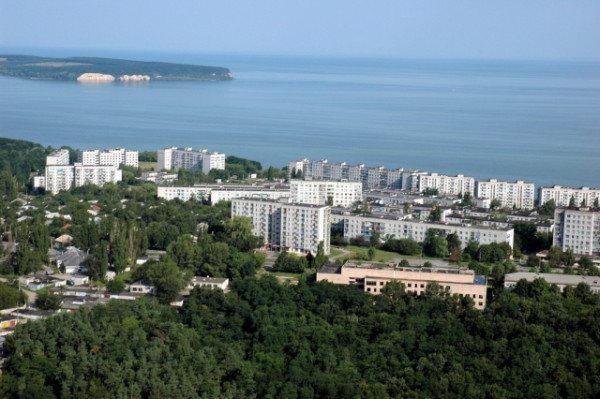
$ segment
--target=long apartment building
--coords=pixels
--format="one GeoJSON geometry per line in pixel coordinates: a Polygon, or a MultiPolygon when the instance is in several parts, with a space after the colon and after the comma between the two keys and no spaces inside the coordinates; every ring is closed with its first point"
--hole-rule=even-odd
{"type": "Polygon", "coordinates": [[[56,194],[62,190],[67,190],[74,186],[77,187],[87,184],[91,184],[101,186],[108,182],[118,182],[122,180],[122,173],[118,166],[108,165],[84,165],[81,163],[69,164],[69,151],[65,149],[61,149],[48,155],[47,159],[44,178],[34,179],[36,189],[41,186],[47,191],[56,194]]]}
{"type": "Polygon", "coordinates": [[[361,182],[365,188],[390,188],[410,190],[416,190],[418,187],[418,176],[426,172],[412,170],[396,169],[389,169],[382,167],[368,167],[362,164],[354,165],[349,165],[344,162],[338,163],[331,163],[326,160],[314,161],[306,159],[292,161],[288,163],[288,180],[296,177],[308,180],[329,180],[338,181],[342,180],[354,182],[361,182]]]}
{"type": "Polygon", "coordinates": [[[158,149],[158,170],[173,170],[178,171],[179,169],[196,170],[200,170],[207,174],[213,169],[217,169],[221,170],[225,169],[225,154],[214,152],[210,152],[206,149],[194,150],[191,148],[184,148],[173,147],[158,149]]]}
{"type": "Polygon", "coordinates": [[[445,235],[455,233],[460,238],[463,249],[470,240],[482,244],[489,244],[493,242],[500,244],[504,242],[513,247],[514,243],[514,230],[510,227],[499,228],[482,226],[458,225],[436,222],[430,222],[412,219],[404,219],[400,216],[386,214],[378,215],[359,215],[343,211],[333,211],[331,217],[331,222],[339,228],[343,228],[344,238],[349,239],[359,237],[370,237],[377,233],[383,238],[389,235],[397,239],[404,239],[408,238],[421,242],[425,240],[429,229],[435,229],[442,230],[445,235]]]}
{"type": "Polygon", "coordinates": [[[502,207],[514,207],[518,209],[530,209],[534,208],[535,192],[535,187],[534,183],[519,181],[511,182],[494,179],[476,182],[476,193],[477,197],[491,200],[495,199],[499,201],[502,207]]]}
{"type": "Polygon", "coordinates": [[[422,192],[428,189],[437,189],[440,195],[456,195],[469,193],[473,197],[475,189],[475,181],[474,177],[466,176],[459,174],[455,176],[443,175],[435,173],[431,173],[429,174],[421,174],[419,177],[418,191],[422,192]]]}
{"type": "Polygon", "coordinates": [[[553,245],[559,247],[564,251],[571,248],[575,254],[582,255],[600,255],[600,211],[587,208],[569,209],[571,208],[556,208],[554,218],[554,224],[553,245]]]}
{"type": "Polygon", "coordinates": [[[188,187],[186,186],[159,186],[157,192],[158,197],[168,200],[179,199],[183,201],[187,201],[193,199],[197,201],[210,201],[212,205],[222,201],[230,201],[235,198],[274,199],[284,198],[290,196],[290,191],[288,187],[272,185],[266,186],[242,185],[236,184],[229,185],[215,184],[207,184],[188,187]]]}
{"type": "Polygon", "coordinates": [[[290,180],[290,197],[292,202],[304,204],[324,205],[328,205],[344,207],[349,207],[358,202],[362,201],[362,182],[338,181],[310,180],[290,180]]]}
{"type": "Polygon", "coordinates": [[[540,187],[538,195],[539,203],[543,204],[550,200],[554,200],[557,207],[568,207],[572,198],[575,203],[575,206],[594,206],[595,202],[600,201],[600,189],[584,187],[578,188],[572,188],[555,185],[551,187],[540,187]]]}
{"type": "Polygon", "coordinates": [[[473,300],[475,309],[484,309],[486,304],[487,286],[485,277],[477,275],[471,270],[452,268],[430,268],[400,267],[394,264],[374,263],[357,263],[348,261],[343,265],[325,265],[317,272],[316,281],[328,281],[335,284],[354,285],[361,290],[373,294],[380,294],[385,286],[393,280],[403,284],[407,292],[412,292],[420,295],[425,293],[428,285],[435,282],[444,289],[448,290],[450,294],[455,294],[461,297],[468,297],[473,300]]]}
{"type": "Polygon", "coordinates": [[[319,243],[323,242],[325,255],[330,253],[330,227],[331,211],[330,206],[302,204],[297,204],[261,199],[232,199],[232,217],[239,216],[249,217],[253,224],[253,234],[263,238],[267,247],[274,250],[284,250],[303,253],[316,253],[319,243]]]}
{"type": "Polygon", "coordinates": [[[114,166],[118,167],[122,164],[127,166],[138,167],[138,163],[139,153],[136,151],[127,150],[123,148],[116,148],[118,149],[98,150],[84,150],[78,152],[78,162],[85,166],[94,166],[99,165],[110,166],[114,166]]]}

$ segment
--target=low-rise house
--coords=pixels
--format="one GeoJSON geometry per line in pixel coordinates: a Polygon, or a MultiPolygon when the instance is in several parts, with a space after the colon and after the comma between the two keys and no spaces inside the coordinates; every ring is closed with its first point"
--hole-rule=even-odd
{"type": "Polygon", "coordinates": [[[195,287],[217,288],[223,290],[227,290],[229,283],[229,278],[210,277],[208,276],[204,277],[194,276],[191,280],[187,288],[191,290],[195,287]]]}
{"type": "Polygon", "coordinates": [[[34,291],[37,290],[50,287],[56,287],[66,285],[66,280],[62,280],[53,276],[45,274],[35,274],[37,275],[20,276],[19,279],[20,284],[27,286],[29,289],[34,291]]]}
{"type": "Polygon", "coordinates": [[[134,282],[130,284],[129,289],[130,292],[134,293],[151,294],[155,292],[155,287],[151,284],[149,280],[145,279],[143,279],[134,282]]]}
{"type": "Polygon", "coordinates": [[[56,262],[61,272],[70,274],[79,272],[85,264],[85,260],[88,255],[85,251],[80,250],[76,247],[70,246],[56,258],[56,262]]]}
{"type": "Polygon", "coordinates": [[[67,245],[71,243],[73,239],[72,235],[64,234],[54,240],[56,244],[57,243],[63,245],[67,245]]]}

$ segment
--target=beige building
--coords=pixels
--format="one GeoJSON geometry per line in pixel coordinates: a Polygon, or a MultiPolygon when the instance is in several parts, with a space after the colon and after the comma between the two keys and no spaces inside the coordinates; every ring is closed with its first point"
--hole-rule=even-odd
{"type": "Polygon", "coordinates": [[[413,292],[419,295],[424,293],[428,285],[434,282],[439,284],[441,288],[449,290],[450,294],[455,294],[461,297],[469,297],[473,299],[475,309],[484,309],[486,304],[487,286],[485,277],[477,275],[471,270],[452,268],[433,268],[399,267],[395,264],[375,263],[376,262],[359,264],[348,260],[344,265],[325,265],[317,273],[316,281],[328,281],[335,284],[356,285],[360,290],[378,295],[389,281],[397,281],[403,284],[407,292],[413,292]]]}

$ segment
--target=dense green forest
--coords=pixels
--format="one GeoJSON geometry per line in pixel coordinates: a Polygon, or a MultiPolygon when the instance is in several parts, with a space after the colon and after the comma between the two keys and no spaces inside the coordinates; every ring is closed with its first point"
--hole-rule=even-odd
{"type": "Polygon", "coordinates": [[[18,192],[22,192],[29,182],[31,174],[44,169],[47,155],[53,150],[50,148],[46,148],[38,144],[28,141],[4,138],[0,138],[0,196],[4,196],[10,198],[14,198],[18,192]]]}
{"type": "Polygon", "coordinates": [[[5,397],[68,398],[80,397],[91,398],[109,397],[128,398],[158,397],[181,398],[574,398],[598,398],[600,394],[600,298],[591,295],[586,285],[562,293],[541,281],[520,283],[515,292],[498,291],[485,311],[474,310],[470,300],[450,297],[433,285],[423,297],[408,295],[400,284],[390,284],[382,296],[372,296],[347,286],[301,282],[296,286],[283,286],[269,276],[257,279],[251,276],[234,282],[232,292],[225,295],[219,290],[195,289],[180,311],[145,300],[115,303],[20,326],[5,346],[9,354],[0,383],[0,394],[5,397]]]}
{"type": "Polygon", "coordinates": [[[122,75],[147,75],[156,80],[185,80],[210,81],[229,80],[234,79],[227,68],[158,62],[147,62],[117,59],[90,57],[55,58],[20,55],[0,55],[0,75],[32,79],[39,79],[73,81],[84,73],[97,73],[108,74],[118,77],[122,75]]]}

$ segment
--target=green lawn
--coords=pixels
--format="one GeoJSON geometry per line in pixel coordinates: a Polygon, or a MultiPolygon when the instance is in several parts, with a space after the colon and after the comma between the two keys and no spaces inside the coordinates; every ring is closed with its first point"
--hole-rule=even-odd
{"type": "MultiPolygon", "coordinates": [[[[388,262],[400,257],[402,256],[398,253],[385,251],[376,248],[376,253],[373,261],[388,262]]],[[[368,248],[364,247],[354,246],[351,245],[344,248],[347,250],[352,251],[356,258],[360,258],[367,259],[368,248]]]]}
{"type": "Polygon", "coordinates": [[[329,257],[334,257],[340,255],[342,255],[344,252],[340,250],[335,249],[331,249],[330,252],[329,257]]]}
{"type": "Polygon", "coordinates": [[[154,169],[156,172],[157,168],[157,162],[138,162],[138,165],[140,169],[147,171],[154,169]]]}
{"type": "MultiPolygon", "coordinates": [[[[422,259],[424,262],[428,260],[445,260],[445,259],[429,257],[425,256],[422,257],[419,255],[414,256],[402,255],[395,252],[391,252],[378,249],[376,249],[376,253],[374,261],[383,262],[390,262],[394,260],[401,259],[422,259]]],[[[354,256],[358,259],[361,258],[361,253],[363,259],[367,259],[368,248],[350,245],[343,248],[349,251],[352,251],[354,256]]]]}
{"type": "Polygon", "coordinates": [[[276,272],[270,272],[269,274],[274,276],[277,277],[282,277],[292,279],[299,280],[303,273],[296,273],[276,272]]]}

